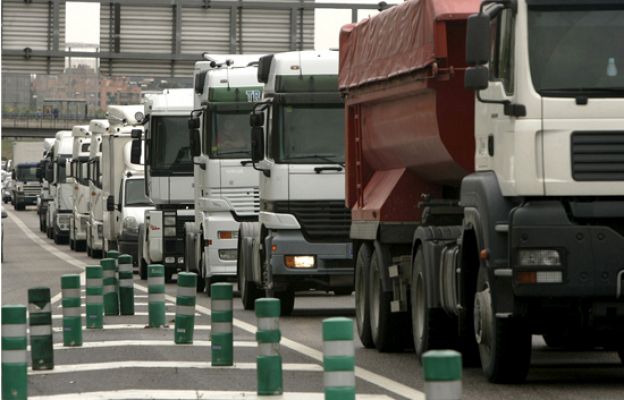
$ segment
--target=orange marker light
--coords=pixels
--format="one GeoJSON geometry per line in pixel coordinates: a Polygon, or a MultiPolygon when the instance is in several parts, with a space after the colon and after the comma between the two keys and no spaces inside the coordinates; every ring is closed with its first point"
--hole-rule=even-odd
{"type": "Polygon", "coordinates": [[[533,284],[537,282],[537,276],[536,272],[532,271],[521,271],[516,274],[516,282],[522,284],[533,284]]]}

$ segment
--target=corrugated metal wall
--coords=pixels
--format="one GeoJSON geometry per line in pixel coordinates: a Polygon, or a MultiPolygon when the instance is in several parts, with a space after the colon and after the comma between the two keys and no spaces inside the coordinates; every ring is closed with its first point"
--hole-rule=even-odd
{"type": "MultiPolygon", "coordinates": [[[[27,3],[23,1],[9,0],[2,0],[2,49],[22,50],[28,47],[33,50],[52,50],[53,34],[52,17],[53,9],[50,3],[27,3]]],[[[65,60],[61,58],[50,60],[7,56],[2,58],[2,72],[35,73],[43,74],[48,73],[60,73],[64,68],[65,60]]],[[[60,3],[59,8],[59,50],[65,50],[65,3],[60,3]]]]}
{"type": "Polygon", "coordinates": [[[230,49],[230,9],[216,9],[190,8],[182,7],[182,14],[181,39],[181,52],[188,54],[200,54],[206,51],[213,53],[229,53],[230,49]]]}

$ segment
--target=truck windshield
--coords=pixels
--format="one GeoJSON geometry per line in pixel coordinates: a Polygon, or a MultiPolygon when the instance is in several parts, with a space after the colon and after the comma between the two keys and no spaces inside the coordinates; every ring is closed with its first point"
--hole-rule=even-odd
{"type": "Polygon", "coordinates": [[[145,195],[144,179],[130,179],[126,181],[125,194],[125,206],[147,206],[152,204],[151,202],[145,195]]]}
{"type": "Polygon", "coordinates": [[[534,86],[538,93],[545,96],[575,96],[579,95],[605,97],[624,95],[624,19],[624,10],[620,9],[581,10],[543,9],[538,8],[529,10],[529,43],[530,67],[534,86]]]}
{"type": "Polygon", "coordinates": [[[33,166],[29,167],[25,166],[19,166],[17,167],[16,176],[17,180],[20,181],[24,182],[29,181],[38,181],[36,174],[37,170],[37,167],[33,166]]]}
{"type": "Polygon", "coordinates": [[[152,175],[169,175],[172,173],[185,173],[192,174],[193,168],[187,121],[189,116],[162,116],[164,117],[153,116],[150,122],[151,137],[149,148],[149,162],[152,175]]]}
{"type": "Polygon", "coordinates": [[[344,163],[344,108],[340,104],[319,105],[286,105],[279,108],[279,133],[277,139],[277,146],[274,145],[274,156],[277,162],[322,164],[325,163],[344,163]]]}
{"type": "Polygon", "coordinates": [[[225,111],[215,112],[212,115],[212,128],[210,134],[210,145],[209,154],[210,158],[225,158],[229,159],[246,158],[251,158],[251,137],[249,123],[249,109],[243,112],[239,111],[223,112],[225,111]]]}

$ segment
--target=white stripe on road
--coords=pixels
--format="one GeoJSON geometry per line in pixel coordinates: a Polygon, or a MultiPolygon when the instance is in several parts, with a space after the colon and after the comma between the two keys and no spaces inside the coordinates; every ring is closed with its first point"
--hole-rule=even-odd
{"type": "MultiPolygon", "coordinates": [[[[95,332],[103,330],[132,330],[155,329],[174,329],[174,324],[172,323],[171,325],[163,326],[156,328],[151,328],[146,324],[104,324],[103,328],[95,329],[90,329],[83,325],[83,330],[87,330],[90,332],[95,332]]],[[[208,325],[195,325],[194,329],[198,331],[210,331],[211,327],[208,325]]],[[[53,332],[62,332],[62,327],[53,327],[53,332]]]]}
{"type": "MultiPolygon", "coordinates": [[[[136,302],[134,303],[135,307],[140,306],[148,306],[148,303],[138,302],[136,302]]],[[[166,304],[174,307],[176,305],[174,304],[170,304],[168,303],[166,304]]],[[[60,304],[56,307],[59,308],[63,308],[61,304],[60,304]]],[[[84,296],[82,298],[85,302],[87,296],[84,296]]]]}
{"type": "MultiPolygon", "coordinates": [[[[150,314],[147,312],[136,312],[132,315],[137,316],[147,316],[150,314]]],[[[52,314],[52,319],[56,320],[58,319],[62,319],[63,315],[54,314],[53,316],[52,314]]],[[[176,314],[172,312],[168,312],[164,314],[167,316],[174,317],[176,314]]],[[[111,316],[105,316],[108,317],[113,317],[117,316],[126,317],[123,315],[113,315],[111,316]]],[[[82,317],[86,317],[86,313],[82,313],[81,315],[82,317]]],[[[200,314],[195,312],[195,316],[203,316],[200,314]]],[[[70,308],[65,309],[70,311],[70,308]]],[[[78,309],[77,306],[76,309],[78,309]]]]}
{"type": "MultiPolygon", "coordinates": [[[[418,390],[361,367],[356,367],[355,371],[356,377],[366,381],[395,394],[414,400],[425,400],[425,394],[418,390]]],[[[28,237],[41,247],[53,254],[62,260],[71,264],[82,270],[85,268],[82,262],[50,245],[34,234],[23,222],[13,215],[13,212],[9,211],[9,216],[28,237]]],[[[319,362],[323,361],[323,352],[282,336],[281,345],[294,351],[307,356],[319,362]]],[[[242,330],[255,335],[257,329],[254,325],[235,318],[233,322],[236,327],[242,330]]],[[[196,311],[206,315],[211,315],[211,310],[200,305],[196,305],[196,311]]],[[[147,287],[141,285],[137,283],[134,288],[147,293],[147,287]]],[[[165,295],[165,298],[169,301],[175,303],[176,300],[174,296],[165,295]]],[[[82,276],[84,280],[84,273],[82,276]]]]}
{"type": "MultiPolygon", "coordinates": [[[[63,394],[43,396],[29,396],[29,400],[115,400],[138,399],[167,400],[173,399],[186,400],[195,400],[199,399],[212,400],[258,400],[262,399],[281,400],[324,400],[324,393],[296,392],[287,392],[282,395],[274,396],[259,396],[254,392],[218,391],[186,390],[142,390],[128,389],[130,390],[87,392],[72,394],[63,394]]],[[[389,397],[384,395],[360,394],[356,394],[356,400],[393,400],[389,397]]]]}
{"type": "MultiPolygon", "coordinates": [[[[113,370],[131,368],[170,368],[181,369],[185,368],[212,369],[256,370],[256,362],[244,363],[236,363],[232,366],[222,367],[211,366],[211,362],[175,361],[147,361],[132,360],[125,361],[94,363],[75,364],[55,365],[53,370],[45,370],[29,371],[27,375],[47,375],[52,374],[75,373],[94,371],[113,370]]],[[[300,363],[283,363],[282,367],[283,371],[316,372],[322,371],[322,367],[318,364],[300,363]]]]}
{"type": "MultiPolygon", "coordinates": [[[[105,348],[128,347],[149,347],[153,346],[162,347],[211,347],[211,341],[203,340],[194,340],[192,344],[176,344],[171,340],[112,340],[114,341],[83,342],[82,346],[75,346],[67,347],[62,344],[64,343],[54,343],[54,350],[73,350],[89,348],[105,348]]],[[[254,348],[257,346],[256,342],[250,341],[234,341],[233,343],[234,347],[245,348],[254,348]]],[[[30,350],[30,346],[28,346],[28,350],[30,350]]]]}

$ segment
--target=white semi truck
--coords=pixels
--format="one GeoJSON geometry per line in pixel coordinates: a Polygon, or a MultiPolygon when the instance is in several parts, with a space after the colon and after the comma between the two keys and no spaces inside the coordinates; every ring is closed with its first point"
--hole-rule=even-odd
{"type": "Polygon", "coordinates": [[[69,226],[72,209],[72,199],[73,185],[67,182],[67,164],[72,155],[73,146],[72,131],[60,131],[56,133],[54,145],[52,151],[52,180],[50,183],[50,192],[53,200],[48,203],[47,218],[47,231],[48,237],[54,240],[57,244],[66,242],[69,237],[69,226]]]}
{"type": "MultiPolygon", "coordinates": [[[[148,120],[145,125],[145,144],[144,149],[146,186],[145,193],[154,205],[155,209],[147,210],[144,219],[145,223],[140,224],[138,256],[140,278],[147,279],[147,264],[157,263],[165,265],[165,281],[170,281],[173,274],[185,270],[184,247],[184,224],[193,219],[193,166],[188,129],[188,119],[193,108],[193,89],[165,89],[162,93],[145,96],[144,109],[148,120]]],[[[142,142],[140,130],[134,130],[135,149],[142,142]]],[[[140,157],[140,152],[134,156],[140,157]]]]}
{"type": "Polygon", "coordinates": [[[45,138],[43,144],[43,158],[40,162],[39,169],[40,167],[41,185],[41,191],[37,203],[37,212],[39,219],[40,232],[47,232],[47,223],[46,216],[48,207],[48,203],[52,200],[50,189],[50,183],[52,180],[52,174],[53,170],[52,165],[52,151],[55,139],[53,138],[45,138]]]}
{"type": "Polygon", "coordinates": [[[70,222],[69,243],[71,250],[81,251],[85,251],[88,213],[88,203],[90,199],[88,176],[88,172],[91,138],[91,133],[88,125],[74,126],[72,130],[73,146],[70,175],[68,182],[73,184],[74,189],[73,194],[73,210],[70,222]]]}
{"type": "Polygon", "coordinates": [[[102,223],[103,219],[102,180],[101,164],[102,152],[102,141],[103,135],[107,134],[109,126],[108,120],[90,120],[89,129],[91,133],[91,142],[89,154],[88,174],[89,190],[89,200],[87,206],[88,211],[86,239],[86,248],[87,254],[91,257],[98,258],[102,258],[103,240],[104,240],[102,223]]]}
{"type": "Polygon", "coordinates": [[[195,88],[198,102],[191,125],[200,128],[192,130],[195,154],[194,184],[195,188],[195,220],[186,226],[187,253],[187,267],[200,275],[199,290],[218,280],[236,280],[236,266],[239,222],[256,222],[259,210],[259,175],[252,167],[250,149],[249,116],[254,104],[261,100],[262,86],[257,79],[257,58],[231,56],[230,60],[222,66],[203,70],[200,63],[196,63],[195,88]],[[250,62],[254,62],[255,66],[246,66],[250,62]]]}
{"type": "Polygon", "coordinates": [[[41,183],[37,174],[37,170],[38,164],[42,158],[43,150],[41,142],[27,142],[17,141],[13,143],[12,152],[13,152],[12,159],[12,200],[15,210],[24,210],[27,205],[36,205],[37,197],[41,191],[41,183]]]}
{"type": "Polygon", "coordinates": [[[101,199],[105,202],[103,210],[103,233],[104,237],[103,248],[104,255],[109,250],[117,250],[121,222],[119,212],[123,205],[119,203],[122,182],[122,178],[130,174],[134,176],[143,174],[143,165],[130,163],[132,140],[131,131],[136,130],[142,130],[141,122],[144,118],[144,105],[112,105],[107,108],[109,125],[107,133],[102,136],[102,152],[100,164],[102,176],[102,192],[101,199]]]}
{"type": "Polygon", "coordinates": [[[251,154],[254,165],[260,172],[260,205],[259,222],[242,222],[239,235],[238,276],[242,302],[246,309],[252,308],[255,300],[264,291],[281,299],[283,316],[289,314],[294,307],[295,291],[314,289],[333,291],[337,294],[347,294],[353,291],[352,247],[349,238],[350,213],[344,202],[344,116],[343,103],[337,88],[338,52],[301,51],[274,54],[260,59],[258,77],[264,84],[263,102],[256,106],[251,116],[252,130],[251,154]]]}

